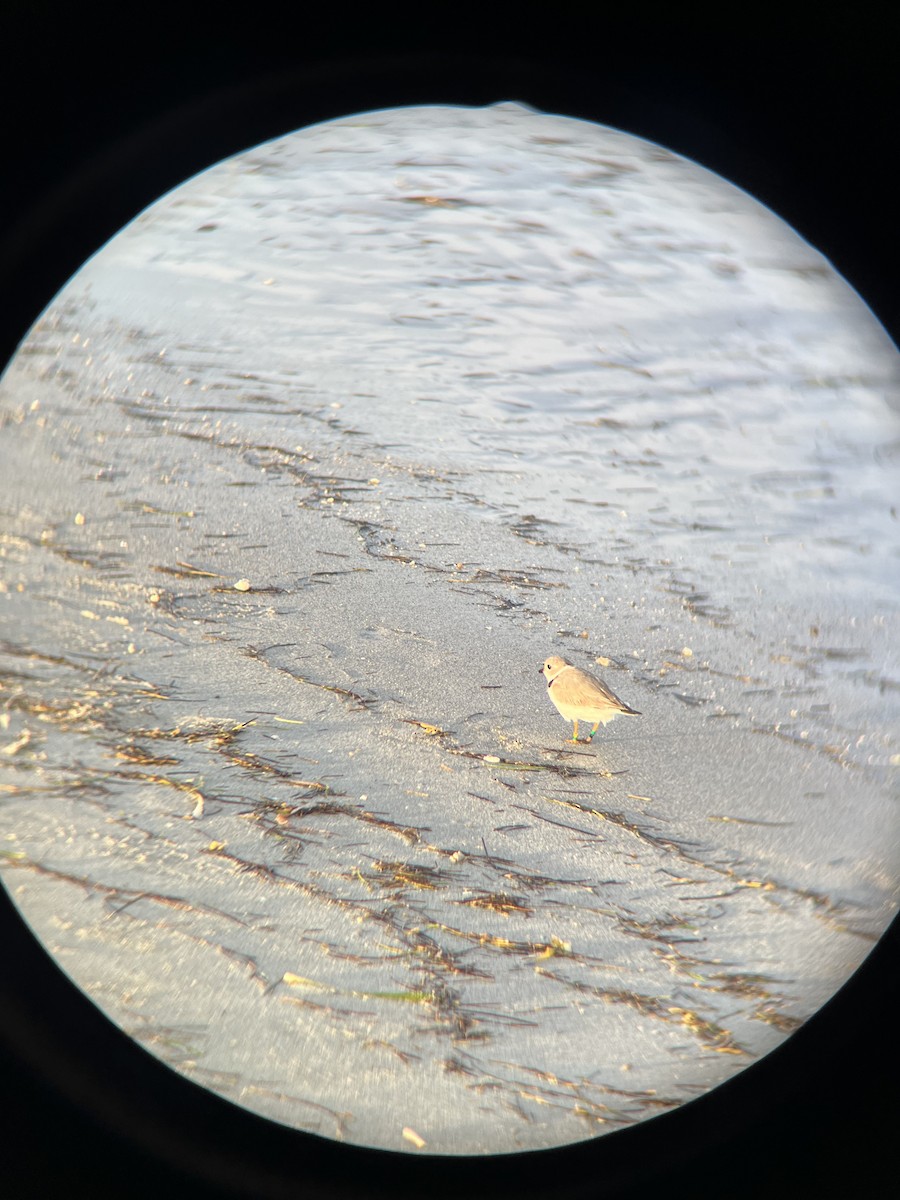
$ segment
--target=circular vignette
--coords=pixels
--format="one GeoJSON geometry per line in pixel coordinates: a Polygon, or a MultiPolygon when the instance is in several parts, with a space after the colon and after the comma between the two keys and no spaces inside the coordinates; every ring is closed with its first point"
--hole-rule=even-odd
{"type": "MultiPolygon", "coordinates": [[[[828,1031],[820,1034],[821,1038],[826,1039],[829,1046],[841,1045],[841,1031],[845,1032],[853,1025],[857,1025],[856,1018],[847,1021],[834,1013],[838,1013],[842,1004],[856,1004],[863,1007],[874,1000],[874,991],[872,991],[872,979],[878,979],[878,972],[883,972],[884,955],[889,944],[896,941],[896,932],[894,928],[863,967],[858,974],[833,1002],[810,1022],[808,1028],[796,1036],[783,1048],[772,1055],[758,1067],[752,1068],[736,1081],[710,1096],[699,1100],[673,1115],[660,1118],[652,1123],[654,1128],[631,1130],[616,1137],[622,1147],[631,1144],[637,1146],[637,1140],[644,1132],[648,1133],[647,1145],[651,1145],[654,1138],[659,1138],[665,1142],[660,1131],[667,1128],[681,1130],[677,1136],[673,1134],[668,1148],[676,1158],[677,1152],[673,1142],[689,1136],[690,1124],[692,1112],[701,1111],[706,1104],[709,1114],[701,1120],[700,1116],[695,1118],[694,1132],[705,1129],[713,1120],[713,1102],[724,1096],[731,1087],[733,1096],[739,1097],[733,1101],[742,1116],[731,1122],[732,1130],[747,1120],[749,1112],[755,1109],[757,1103],[764,1103],[764,1097],[769,1096],[773,1084],[759,1085],[756,1092],[750,1076],[762,1079],[764,1074],[772,1072],[777,1079],[780,1071],[782,1078],[791,1078],[794,1082],[794,1091],[789,1093],[799,1104],[799,1098],[796,1088],[796,1080],[804,1075],[809,1079],[815,1078],[815,1072],[808,1072],[809,1064],[815,1063],[815,1067],[821,1072],[824,1044],[816,1046],[816,1038],[817,1030],[828,1031]],[[740,1103],[739,1096],[740,1088],[744,1088],[748,1102],[740,1103]],[[750,1093],[755,1098],[753,1106],[749,1102],[750,1093]]],[[[528,1178],[541,1177],[539,1172],[535,1170],[535,1164],[542,1158],[549,1164],[555,1155],[560,1162],[577,1163],[584,1166],[587,1172],[591,1170],[594,1163],[599,1163],[606,1158],[611,1161],[617,1156],[605,1146],[594,1145],[588,1146],[573,1147],[566,1151],[548,1152],[539,1156],[529,1156],[528,1162],[521,1164],[513,1164],[509,1162],[502,1164],[479,1164],[481,1170],[499,1180],[499,1171],[508,1168],[511,1174],[523,1182],[528,1178]]],[[[420,1169],[418,1165],[408,1164],[405,1159],[402,1166],[397,1166],[392,1159],[389,1164],[385,1164],[385,1170],[389,1175],[391,1170],[410,1171],[414,1172],[420,1169]]],[[[221,155],[216,148],[208,150],[211,157],[193,161],[193,170],[207,162],[213,161],[221,155]]],[[[303,1145],[308,1152],[308,1140],[299,1135],[286,1133],[288,1139],[296,1138],[295,1145],[303,1145]]],[[[102,187],[105,174],[107,183],[110,176],[101,168],[100,173],[95,177],[97,186],[102,187]]],[[[329,1147],[321,1151],[326,1160],[333,1151],[343,1156],[340,1148],[329,1147]]],[[[850,1051],[845,1051],[842,1057],[839,1050],[838,1061],[847,1064],[851,1057],[850,1051]]],[[[79,251],[73,253],[73,264],[78,265],[85,257],[79,251]]],[[[625,1188],[626,1168],[617,1178],[625,1188]]],[[[456,1163],[457,1178],[463,1177],[458,1172],[466,1173],[466,1169],[456,1163]]],[[[35,947],[36,957],[33,961],[36,963],[42,954],[41,950],[35,947]]],[[[715,1122],[720,1123],[722,1109],[717,1109],[715,1122]]],[[[88,185],[88,193],[96,194],[94,185],[88,185]]],[[[103,1038],[96,1029],[89,1036],[103,1038]]],[[[325,1169],[321,1178],[324,1185],[328,1168],[325,1169]]],[[[100,233],[100,241],[112,228],[100,233]]],[[[151,1081],[150,1092],[155,1091],[156,1083],[151,1081]]],[[[62,278],[67,277],[68,271],[66,267],[62,271],[62,278]]],[[[152,1074],[156,1072],[157,1068],[155,1063],[150,1069],[152,1074]]],[[[212,1098],[212,1106],[223,1103],[212,1098]]],[[[35,997],[35,1007],[32,1012],[40,1008],[35,997]]],[[[114,221],[114,227],[118,229],[118,216],[114,221]]],[[[182,1088],[181,1080],[175,1080],[177,1086],[182,1088]]],[[[822,1087],[827,1081],[828,1075],[823,1080],[821,1075],[822,1087]]],[[[138,199],[137,210],[144,203],[138,199]]],[[[370,1162],[375,1163],[379,1156],[374,1156],[370,1162]]],[[[184,174],[190,174],[192,170],[189,166],[184,174]]],[[[421,1168],[431,1174],[432,1168],[421,1168]]],[[[722,1106],[727,1112],[727,1103],[722,1102],[722,1106]]],[[[728,1127],[727,1120],[719,1125],[720,1130],[723,1124],[728,1127]]],[[[252,89],[243,96],[253,95],[252,89]]],[[[877,1126],[870,1127],[872,1134],[877,1126]]],[[[113,162],[112,173],[117,168],[113,162]]],[[[161,188],[156,188],[155,192],[157,195],[161,188]]],[[[49,292],[54,292],[55,287],[51,287],[49,292]]],[[[205,1096],[204,1103],[211,1098],[205,1096]]],[[[716,1151],[712,1149],[711,1153],[715,1156],[716,1151]]],[[[224,131],[220,131],[220,136],[224,136],[224,131]]],[[[49,985],[49,977],[45,977],[47,982],[49,985]]],[[[80,1073],[76,1067],[76,1076],[80,1073]]],[[[266,116],[264,123],[270,119],[266,116]]],[[[121,1034],[115,1033],[117,1039],[121,1034]]],[[[350,1157],[357,1153],[352,1151],[350,1157]]],[[[40,1037],[36,1030],[35,1036],[40,1037]]],[[[141,1051],[136,1051],[139,1057],[141,1051]]],[[[239,1120],[244,1121],[244,1115],[239,1120]]],[[[216,125],[217,118],[213,118],[216,125]]],[[[626,1153],[623,1147],[622,1154],[626,1153]]],[[[888,991],[883,995],[889,995],[888,991]]],[[[41,306],[39,301],[37,307],[41,306]]],[[[368,1175],[371,1181],[372,1176],[368,1175]]]]}

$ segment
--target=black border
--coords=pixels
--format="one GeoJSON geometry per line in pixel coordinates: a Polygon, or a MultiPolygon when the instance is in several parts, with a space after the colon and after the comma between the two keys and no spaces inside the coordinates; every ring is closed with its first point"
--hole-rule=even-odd
{"type": "MultiPolygon", "coordinates": [[[[0,363],[5,361],[71,273],[134,215],[185,178],[233,153],[311,122],[358,111],[407,103],[489,103],[506,98],[620,127],[692,157],[765,201],[830,258],[898,341],[896,202],[893,186],[898,89],[896,65],[900,8],[739,14],[667,5],[597,6],[588,17],[580,6],[506,5],[477,10],[340,12],[328,19],[266,5],[254,12],[101,9],[35,2],[4,13],[8,66],[0,78],[0,128],[8,176],[0,195],[0,363]]],[[[485,1159],[428,1159],[363,1150],[305,1136],[250,1116],[169,1072],[105,1020],[46,956],[4,894],[0,894],[0,1080],[5,1141],[0,1190],[14,1197],[43,1197],[63,1189],[97,1197],[212,1197],[494,1195],[628,1198],[642,1196],[880,1196],[899,1114],[896,1040],[898,923],[841,993],[781,1049],[707,1097],[631,1130],[562,1150],[485,1159]]]]}

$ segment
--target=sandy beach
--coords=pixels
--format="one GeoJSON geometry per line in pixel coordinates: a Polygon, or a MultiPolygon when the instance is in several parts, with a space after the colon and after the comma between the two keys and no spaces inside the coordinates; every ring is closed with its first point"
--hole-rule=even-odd
{"type": "Polygon", "coordinates": [[[5,887],[59,965],[121,1028],[180,1073],[257,1113],[334,1139],[414,1153],[486,1154],[561,1145],[613,1131],[681,1105],[761,1058],[813,1014],[857,968],[897,910],[900,831],[896,820],[899,686],[898,356],[860,300],[817,253],[746,196],[692,164],[623,134],[506,105],[484,110],[414,109],[321,125],[220,164],[150,208],[74,278],[38,323],[1,383],[0,862],[5,887]],[[575,746],[537,671],[549,653],[594,672],[639,712],[575,746]]]}

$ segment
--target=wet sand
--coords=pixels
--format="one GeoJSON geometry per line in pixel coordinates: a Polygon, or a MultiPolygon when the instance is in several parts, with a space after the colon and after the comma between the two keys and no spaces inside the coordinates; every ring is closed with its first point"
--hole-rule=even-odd
{"type": "MultiPolygon", "coordinates": [[[[688,1101],[775,1047],[841,986],[897,910],[896,359],[849,291],[787,237],[783,254],[796,256],[786,292],[737,233],[757,210],[731,191],[712,247],[697,247],[692,203],[653,213],[617,187],[670,188],[696,170],[619,135],[577,126],[571,142],[540,151],[571,172],[539,258],[517,211],[535,124],[548,121],[513,109],[465,114],[492,153],[468,158],[446,132],[447,110],[418,110],[379,153],[405,180],[405,203],[356,188],[346,162],[341,216],[360,238],[405,241],[374,265],[361,242],[341,241],[319,262],[315,233],[330,225],[328,175],[292,158],[291,139],[216,169],[144,217],[77,277],[40,322],[3,380],[3,880],[43,944],[106,1014],[176,1070],[249,1108],[289,1125],[367,1145],[428,1153],[490,1153],[553,1146],[615,1130],[688,1101]],[[538,667],[558,652],[605,678],[641,714],[578,746],[546,696],[538,667]],[[623,255],[584,267],[611,312],[592,345],[583,339],[571,279],[573,224],[562,219],[590,187],[587,217],[603,223],[603,200],[623,255]],[[410,218],[471,222],[495,257],[500,284],[471,308],[458,227],[437,250],[410,218]],[[698,260],[711,255],[723,289],[741,278],[734,313],[689,334],[673,298],[699,304],[698,260]],[[496,347],[519,360],[529,387],[506,384],[496,347]],[[609,341],[620,325],[634,346],[627,360],[609,341]],[[359,278],[351,312],[332,302],[359,278]],[[430,287],[442,311],[422,330],[430,287]],[[408,307],[373,302],[412,291],[408,307]]],[[[298,135],[328,162],[329,147],[376,172],[361,152],[375,118],[298,135]]]]}

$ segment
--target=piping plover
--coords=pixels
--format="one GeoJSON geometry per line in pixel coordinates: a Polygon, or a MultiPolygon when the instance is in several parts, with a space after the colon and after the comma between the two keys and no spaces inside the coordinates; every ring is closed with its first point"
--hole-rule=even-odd
{"type": "Polygon", "coordinates": [[[584,741],[590,742],[601,724],[605,725],[620,715],[642,715],[618,698],[604,682],[558,656],[550,656],[538,670],[546,677],[548,694],[563,718],[574,722],[573,742],[584,741]],[[594,726],[587,738],[578,739],[578,721],[594,721],[594,726]]]}

